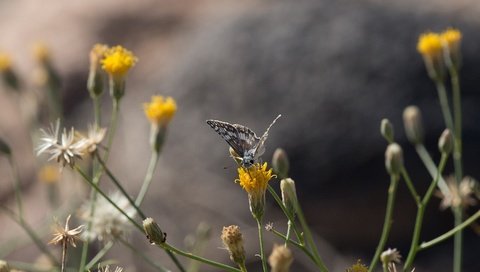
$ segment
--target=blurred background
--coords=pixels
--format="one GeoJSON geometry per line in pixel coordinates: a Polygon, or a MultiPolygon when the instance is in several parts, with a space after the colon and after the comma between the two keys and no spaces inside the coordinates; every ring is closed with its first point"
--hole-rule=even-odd
{"type": "MultiPolygon", "coordinates": [[[[431,179],[403,133],[402,112],[407,105],[417,105],[422,110],[426,133],[426,145],[436,162],[439,158],[436,144],[444,126],[434,84],[429,80],[421,57],[416,51],[418,35],[427,30],[441,31],[450,26],[458,28],[463,32],[461,81],[463,99],[465,174],[479,178],[478,157],[480,149],[480,97],[479,93],[480,41],[478,37],[480,4],[473,0],[384,1],[276,0],[219,1],[213,0],[62,1],[4,0],[0,2],[0,50],[11,55],[16,70],[25,83],[24,91],[43,95],[35,84],[35,62],[32,57],[32,45],[40,41],[49,48],[53,64],[61,76],[61,90],[66,126],[84,130],[93,119],[93,106],[86,87],[89,66],[88,53],[95,43],[124,46],[134,52],[139,61],[128,75],[126,94],[121,103],[120,120],[109,163],[110,167],[134,196],[138,193],[150,158],[149,125],[141,105],[156,94],[172,96],[177,101],[178,111],[171,123],[154,180],[143,205],[146,214],[156,219],[172,243],[184,249],[185,237],[194,233],[201,222],[207,222],[212,236],[202,255],[230,263],[219,238],[223,226],[238,224],[244,234],[249,268],[258,269],[256,225],[249,211],[246,193],[235,183],[236,166],[229,157],[226,143],[205,123],[205,119],[218,119],[246,125],[260,135],[278,113],[283,115],[271,130],[263,160],[269,161],[274,150],[280,146],[288,152],[291,165],[290,175],[296,182],[298,195],[307,218],[315,232],[322,256],[331,271],[343,271],[358,259],[369,262],[379,239],[383,222],[389,178],[384,166],[385,141],[379,133],[380,119],[389,118],[395,126],[396,140],[404,147],[405,163],[419,192],[425,192],[431,179]]],[[[45,243],[51,237],[43,222],[51,213],[44,184],[37,181],[38,160],[34,155],[27,124],[19,113],[37,111],[6,87],[0,87],[0,136],[12,147],[21,177],[27,220],[34,226],[43,227],[45,243]]],[[[416,211],[405,184],[401,183],[394,213],[394,223],[387,247],[395,247],[405,256],[409,249],[416,211]]],[[[66,168],[59,183],[62,207],[74,216],[90,190],[66,168]]],[[[450,240],[418,255],[415,271],[451,271],[452,241],[450,240]]],[[[453,220],[451,212],[438,210],[440,199],[434,197],[427,211],[421,240],[429,240],[451,229],[453,220]]],[[[474,230],[466,228],[464,271],[480,271],[480,238],[474,230]]],[[[144,263],[119,244],[107,255],[129,271],[151,271],[144,263]]],[[[14,207],[14,197],[7,160],[0,160],[0,203],[14,207]]],[[[173,265],[163,251],[150,244],[134,230],[129,240],[139,249],[173,269],[173,265]]],[[[27,236],[5,215],[0,212],[0,242],[2,246],[27,236]]],[[[25,262],[35,262],[40,254],[34,246],[25,243],[0,258],[25,262]]],[[[283,230],[287,222],[269,197],[265,221],[283,230]]],[[[308,259],[294,251],[295,261],[293,271],[313,271],[308,259]]],[[[108,120],[111,109],[110,97],[104,94],[103,121],[108,120]]],[[[266,233],[267,252],[278,238],[266,233]]],[[[200,271],[217,271],[207,266],[200,271]]],[[[446,174],[453,172],[449,163],[446,174]]],[[[101,245],[93,244],[92,248],[98,250],[101,245]]]]}

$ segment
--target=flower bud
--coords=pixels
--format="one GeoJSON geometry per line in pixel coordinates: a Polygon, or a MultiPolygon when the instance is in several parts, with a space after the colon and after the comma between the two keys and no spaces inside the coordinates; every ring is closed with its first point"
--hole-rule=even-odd
{"type": "Polygon", "coordinates": [[[293,181],[291,178],[281,179],[280,185],[282,197],[282,201],[288,213],[293,217],[294,217],[296,213],[297,199],[295,184],[294,179],[293,181]]]}
{"type": "Polygon", "coordinates": [[[383,120],[382,118],[380,130],[382,136],[390,143],[394,141],[394,130],[393,126],[389,120],[385,118],[383,120]]]}
{"type": "Polygon", "coordinates": [[[166,233],[162,232],[160,228],[156,222],[155,223],[154,219],[149,217],[144,220],[143,221],[143,225],[145,233],[151,244],[154,244],[159,245],[165,243],[166,239],[166,233]]]}
{"type": "Polygon", "coordinates": [[[271,272],[288,272],[290,269],[290,267],[293,262],[293,255],[291,251],[288,247],[281,245],[274,244],[272,252],[268,259],[268,261],[271,267],[271,272]]]}
{"type": "Polygon", "coordinates": [[[448,154],[452,151],[453,147],[453,138],[451,133],[449,129],[445,129],[441,135],[438,142],[439,151],[444,154],[448,154]]]}
{"type": "Polygon", "coordinates": [[[9,156],[11,155],[11,150],[9,146],[4,140],[0,138],[0,154],[6,155],[9,156]]]}
{"type": "Polygon", "coordinates": [[[8,263],[6,261],[0,260],[0,272],[10,272],[10,269],[8,263]]]}
{"type": "Polygon", "coordinates": [[[391,143],[393,144],[389,144],[386,150],[385,155],[385,162],[386,168],[388,173],[392,175],[399,175],[403,167],[403,152],[401,146],[396,143],[391,143]]]}
{"type": "Polygon", "coordinates": [[[90,53],[90,65],[89,74],[87,82],[87,88],[89,92],[91,97],[94,98],[100,96],[103,92],[103,77],[102,72],[100,68],[100,62],[108,48],[106,45],[100,44],[95,44],[90,53]]]}
{"type": "Polygon", "coordinates": [[[245,261],[245,250],[243,244],[244,244],[242,236],[239,227],[235,225],[232,225],[227,227],[223,227],[221,238],[224,244],[230,255],[230,259],[239,266],[243,268],[245,261]]]}
{"type": "Polygon", "coordinates": [[[288,157],[286,153],[283,149],[279,148],[277,148],[274,153],[272,159],[272,167],[277,176],[282,179],[288,177],[289,167],[289,162],[288,157]]]}
{"type": "Polygon", "coordinates": [[[423,142],[424,132],[423,128],[421,112],[417,106],[409,106],[404,109],[403,115],[403,119],[405,131],[408,139],[412,144],[418,144],[423,142]]]}
{"type": "Polygon", "coordinates": [[[383,264],[396,263],[400,263],[401,259],[401,256],[399,252],[396,248],[392,249],[388,249],[382,252],[380,257],[381,261],[383,264]]]}

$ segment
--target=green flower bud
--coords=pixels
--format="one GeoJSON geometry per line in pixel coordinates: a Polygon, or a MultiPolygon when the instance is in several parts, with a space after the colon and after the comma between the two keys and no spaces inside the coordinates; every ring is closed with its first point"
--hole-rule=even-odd
{"type": "Polygon", "coordinates": [[[441,135],[438,142],[439,151],[444,154],[448,154],[452,151],[453,147],[453,138],[451,133],[449,129],[445,129],[441,135]]]}
{"type": "Polygon", "coordinates": [[[289,167],[289,162],[288,157],[286,153],[283,149],[279,148],[277,148],[274,153],[272,159],[272,167],[275,173],[279,178],[283,179],[288,177],[289,167]]]}
{"type": "Polygon", "coordinates": [[[401,146],[396,143],[391,143],[393,144],[389,144],[386,150],[385,155],[385,163],[388,174],[389,173],[392,175],[399,175],[403,167],[403,152],[401,146]]]}
{"type": "Polygon", "coordinates": [[[295,183],[291,178],[281,179],[280,185],[282,197],[282,201],[288,213],[293,217],[294,217],[296,213],[297,199],[295,183]]]}
{"type": "Polygon", "coordinates": [[[390,143],[394,141],[394,130],[393,126],[389,120],[385,118],[383,120],[382,118],[380,129],[381,135],[390,143]]]}
{"type": "Polygon", "coordinates": [[[153,218],[145,218],[147,219],[143,220],[143,225],[145,233],[151,244],[155,244],[159,245],[165,243],[166,239],[166,233],[162,232],[160,228],[153,218]]]}
{"type": "Polygon", "coordinates": [[[408,139],[412,144],[418,144],[423,142],[424,134],[421,112],[417,106],[408,106],[403,113],[403,118],[405,131],[408,139]]]}

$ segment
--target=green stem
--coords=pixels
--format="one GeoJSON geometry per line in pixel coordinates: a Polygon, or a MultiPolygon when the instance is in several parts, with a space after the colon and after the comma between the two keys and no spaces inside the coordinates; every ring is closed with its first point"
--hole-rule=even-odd
{"type": "Polygon", "coordinates": [[[273,229],[270,231],[273,233],[290,244],[293,245],[304,252],[313,262],[318,268],[322,268],[322,265],[318,263],[315,257],[304,245],[290,239],[287,239],[287,237],[279,232],[273,229]]]}
{"type": "Polygon", "coordinates": [[[128,200],[132,206],[142,218],[142,220],[146,218],[145,214],[141,211],[134,201],[129,195],[120,183],[113,174],[108,168],[105,164],[105,163],[101,158],[98,153],[95,153],[98,160],[101,166],[102,166],[106,173],[115,185],[122,193],[128,200]]]}
{"type": "Polygon", "coordinates": [[[288,244],[288,240],[290,240],[292,229],[292,221],[288,220],[287,225],[287,231],[285,239],[285,246],[289,245],[288,244]]]}
{"type": "Polygon", "coordinates": [[[258,235],[260,250],[260,256],[262,264],[263,272],[268,272],[268,270],[266,262],[266,258],[264,249],[263,234],[263,229],[262,218],[259,218],[255,217],[255,219],[257,223],[258,231],[258,235]]]}
{"type": "MultiPolygon", "coordinates": [[[[453,267],[453,271],[456,272],[460,272],[462,269],[462,255],[463,247],[462,249],[463,239],[463,233],[461,228],[460,230],[455,233],[454,238],[454,246],[453,267]]],[[[453,209],[454,219],[454,225],[457,226],[461,225],[462,221],[463,221],[462,208],[460,207],[456,207],[453,209]]]]}
{"type": "Polygon", "coordinates": [[[419,250],[424,250],[429,248],[439,243],[444,241],[452,236],[453,236],[458,232],[462,230],[478,219],[480,218],[480,210],[474,214],[470,217],[462,222],[462,223],[458,225],[451,230],[438,237],[427,242],[424,242],[419,246],[419,250]]]}
{"type": "Polygon", "coordinates": [[[87,175],[77,166],[73,168],[82,176],[84,181],[85,181],[91,186],[101,195],[111,204],[121,213],[142,233],[144,233],[142,226],[141,226],[135,221],[124,211],[109,198],[97,185],[93,183],[87,175]]]}
{"type": "Polygon", "coordinates": [[[227,265],[210,260],[201,257],[190,253],[185,252],[174,247],[167,243],[163,243],[165,244],[157,245],[157,246],[163,249],[167,250],[167,252],[172,252],[179,255],[207,264],[211,266],[223,269],[225,271],[237,272],[241,272],[242,271],[238,269],[227,265]]]}
{"type": "Polygon", "coordinates": [[[421,204],[420,203],[420,197],[417,192],[409,175],[405,167],[402,167],[401,172],[401,174],[409,190],[417,205],[421,204]]]}
{"type": "Polygon", "coordinates": [[[103,248],[90,260],[88,264],[85,265],[84,270],[84,271],[88,271],[99,262],[112,247],[115,244],[111,241],[110,241],[106,244],[105,244],[103,248]]]}
{"type": "Polygon", "coordinates": [[[143,253],[139,250],[135,248],[129,243],[125,240],[123,239],[119,239],[120,242],[129,249],[136,255],[140,257],[158,271],[165,272],[169,271],[168,270],[158,264],[149,257],[143,253]]]}
{"type": "Polygon", "coordinates": [[[453,133],[455,133],[451,111],[448,101],[448,99],[446,90],[445,85],[442,80],[436,80],[435,83],[437,90],[440,104],[442,112],[446,127],[453,133]]]}
{"type": "Polygon", "coordinates": [[[295,204],[295,209],[297,212],[298,218],[305,235],[306,240],[306,244],[311,250],[319,266],[319,270],[322,272],[327,272],[328,270],[319,254],[316,244],[313,238],[312,233],[310,229],[303,213],[303,211],[298,201],[296,201],[295,204]]]}
{"type": "Polygon", "coordinates": [[[426,207],[431,198],[433,192],[437,185],[439,178],[445,167],[448,158],[447,154],[443,153],[438,169],[436,176],[432,181],[421,203],[420,202],[417,209],[417,213],[414,230],[412,238],[410,250],[404,265],[404,271],[410,271],[412,267],[415,258],[418,251],[419,244],[421,231],[422,228],[424,215],[426,207]]]}
{"type": "MultiPolygon", "coordinates": [[[[417,153],[427,169],[432,179],[436,177],[436,172],[437,174],[438,170],[430,155],[423,144],[416,144],[415,147],[417,153]]],[[[437,185],[443,195],[447,196],[451,195],[450,189],[449,188],[442,176],[440,176],[439,180],[437,185]]]]}
{"type": "Polygon", "coordinates": [[[391,227],[393,222],[392,217],[397,188],[399,180],[399,176],[391,175],[391,179],[390,184],[388,191],[388,196],[387,205],[384,223],[381,237],[375,253],[368,270],[369,272],[373,272],[379,259],[380,255],[384,248],[388,238],[391,227]]]}
{"type": "Polygon", "coordinates": [[[159,157],[159,153],[154,151],[153,150],[150,160],[144,180],[142,186],[138,195],[135,202],[136,205],[139,206],[141,205],[152,180],[159,157]]]}
{"type": "Polygon", "coordinates": [[[295,223],[295,221],[293,217],[286,209],[281,199],[275,191],[271,185],[267,185],[267,189],[284,213],[285,215],[291,223],[293,227],[293,229],[298,239],[303,245],[304,243],[302,236],[301,236],[295,223]]]}

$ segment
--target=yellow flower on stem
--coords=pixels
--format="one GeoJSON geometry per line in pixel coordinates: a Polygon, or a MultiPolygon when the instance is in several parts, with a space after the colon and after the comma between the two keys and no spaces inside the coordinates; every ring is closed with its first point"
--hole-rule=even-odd
{"type": "Polygon", "coordinates": [[[154,151],[159,153],[162,146],[165,138],[166,130],[167,126],[175,114],[177,109],[176,103],[174,99],[170,97],[156,96],[152,96],[150,103],[144,103],[144,111],[147,118],[152,124],[151,129],[151,133],[150,142],[154,151]]]}
{"type": "Polygon", "coordinates": [[[3,72],[8,70],[11,69],[12,65],[12,61],[9,55],[5,53],[0,52],[0,72],[3,72]]]}
{"type": "Polygon", "coordinates": [[[109,74],[110,84],[110,91],[112,96],[118,101],[124,94],[125,86],[124,79],[129,70],[136,64],[138,60],[136,56],[130,51],[121,46],[114,46],[106,51],[103,60],[101,61],[103,70],[104,70],[109,74]]]}
{"type": "Polygon", "coordinates": [[[444,62],[442,48],[442,38],[438,33],[428,32],[420,35],[417,45],[417,51],[423,56],[427,71],[430,77],[434,80],[443,80],[444,74],[444,62]]]}
{"type": "Polygon", "coordinates": [[[253,216],[258,219],[262,218],[264,212],[265,200],[265,193],[267,189],[268,183],[274,175],[272,173],[272,169],[267,169],[267,163],[259,164],[261,163],[255,163],[252,167],[248,168],[238,167],[238,173],[239,177],[236,181],[248,194],[250,206],[251,211],[253,216]]]}
{"type": "Polygon", "coordinates": [[[453,65],[453,68],[458,69],[460,65],[461,61],[461,56],[460,45],[462,38],[462,33],[457,29],[453,28],[449,28],[440,34],[440,35],[445,53],[446,57],[446,63],[448,67],[452,67],[449,65],[453,65]]]}

